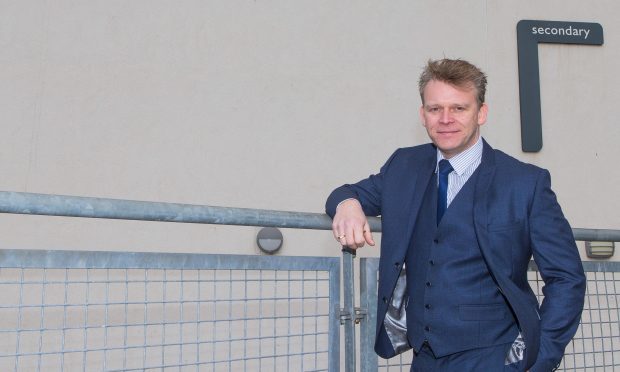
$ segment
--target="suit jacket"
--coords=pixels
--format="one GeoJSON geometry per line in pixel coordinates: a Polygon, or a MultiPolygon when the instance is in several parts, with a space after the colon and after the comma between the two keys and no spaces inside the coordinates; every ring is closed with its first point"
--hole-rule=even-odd
{"type": "MultiPolygon", "coordinates": [[[[533,165],[523,163],[498,150],[493,149],[485,142],[474,193],[474,226],[481,252],[490,272],[514,313],[526,346],[525,359],[526,365],[532,372],[553,370],[560,362],[566,346],[576,332],[583,306],[586,282],[579,254],[571,230],[551,189],[549,172],[533,165]],[[527,279],[527,268],[532,255],[545,284],[543,290],[544,298],[540,307],[527,279]]],[[[377,322],[375,349],[380,356],[388,358],[397,354],[385,334],[385,315],[400,273],[395,267],[402,267],[410,241],[426,186],[436,166],[436,147],[430,144],[398,149],[388,160],[378,173],[355,184],[344,185],[332,191],[326,203],[326,213],[334,217],[338,203],[349,198],[359,199],[366,216],[382,216],[382,233],[378,291],[377,322]]]]}

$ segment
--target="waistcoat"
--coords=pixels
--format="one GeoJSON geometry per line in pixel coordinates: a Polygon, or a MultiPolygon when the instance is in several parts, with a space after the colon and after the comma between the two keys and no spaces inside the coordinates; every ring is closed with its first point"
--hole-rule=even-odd
{"type": "Polygon", "coordinates": [[[414,350],[419,350],[426,341],[437,357],[471,349],[513,342],[518,334],[516,322],[511,310],[494,281],[482,256],[474,228],[473,213],[473,203],[475,184],[479,172],[475,171],[448,207],[439,225],[436,224],[437,178],[433,175],[427,187],[411,238],[406,258],[408,301],[407,310],[407,337],[414,350]]]}

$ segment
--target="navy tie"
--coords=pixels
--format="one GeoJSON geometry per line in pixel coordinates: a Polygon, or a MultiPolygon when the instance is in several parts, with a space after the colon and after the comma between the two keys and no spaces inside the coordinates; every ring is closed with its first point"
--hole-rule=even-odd
{"type": "Polygon", "coordinates": [[[439,162],[438,179],[439,179],[437,209],[437,225],[438,225],[447,208],[447,200],[448,178],[449,173],[454,170],[448,160],[443,159],[439,162]]]}

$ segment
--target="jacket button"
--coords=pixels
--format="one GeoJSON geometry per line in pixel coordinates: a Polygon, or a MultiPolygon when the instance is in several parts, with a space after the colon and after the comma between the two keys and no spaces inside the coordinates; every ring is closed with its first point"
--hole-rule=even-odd
{"type": "Polygon", "coordinates": [[[424,330],[428,332],[429,330],[430,332],[430,327],[429,326],[425,326],[424,329],[424,330]]]}
{"type": "Polygon", "coordinates": [[[431,282],[428,281],[425,283],[427,287],[431,287],[431,282]]]}
{"type": "Polygon", "coordinates": [[[434,239],[433,241],[436,245],[437,243],[438,245],[439,241],[438,239],[434,239]]]}
{"type": "Polygon", "coordinates": [[[400,266],[400,262],[395,262],[394,264],[396,269],[398,269],[400,266]]]}
{"type": "Polygon", "coordinates": [[[384,303],[387,303],[388,301],[386,297],[383,297],[382,300],[384,303]]]}
{"type": "Polygon", "coordinates": [[[434,260],[430,259],[432,260],[429,260],[429,263],[431,266],[434,265],[434,260]]]}
{"type": "Polygon", "coordinates": [[[428,309],[432,308],[431,307],[431,305],[429,304],[425,304],[425,308],[428,309]]]}

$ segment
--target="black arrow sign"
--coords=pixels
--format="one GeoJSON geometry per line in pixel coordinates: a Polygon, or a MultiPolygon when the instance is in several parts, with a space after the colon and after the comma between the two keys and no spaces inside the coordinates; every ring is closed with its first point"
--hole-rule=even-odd
{"type": "Polygon", "coordinates": [[[542,129],[538,49],[538,43],[552,43],[598,45],[603,45],[603,30],[601,25],[597,23],[522,20],[517,23],[517,36],[520,104],[522,151],[527,152],[538,152],[542,147],[542,129]]]}

